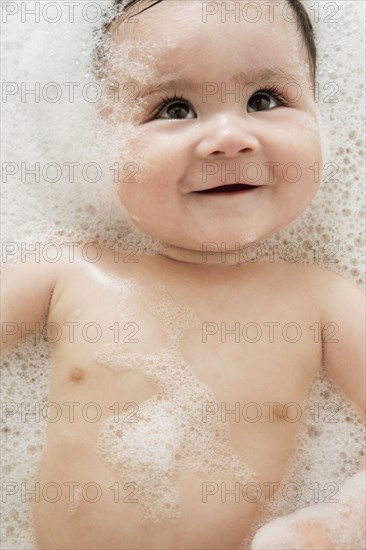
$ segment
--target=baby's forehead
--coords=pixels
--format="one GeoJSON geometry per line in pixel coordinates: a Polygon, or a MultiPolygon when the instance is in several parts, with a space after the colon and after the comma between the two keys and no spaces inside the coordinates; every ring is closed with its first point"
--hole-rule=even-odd
{"type": "Polygon", "coordinates": [[[222,77],[233,82],[255,82],[273,80],[284,82],[298,79],[306,76],[309,70],[308,58],[299,58],[298,52],[288,49],[285,55],[276,55],[269,50],[264,54],[259,52],[254,56],[243,54],[238,50],[231,58],[231,63],[224,59],[214,56],[214,64],[207,65],[205,52],[199,50],[195,55],[193,64],[188,61],[193,53],[188,54],[182,53],[181,41],[174,37],[166,37],[157,42],[140,37],[134,40],[124,40],[120,48],[113,51],[110,58],[110,64],[121,76],[121,71],[130,78],[145,82],[158,80],[162,86],[168,87],[170,83],[176,83],[181,88],[188,88],[194,86],[195,82],[206,81],[210,77],[216,81],[222,77]],[[232,62],[236,59],[237,63],[232,62]]]}
{"type": "MultiPolygon", "coordinates": [[[[129,71],[130,76],[139,80],[167,78],[168,74],[174,72],[183,77],[188,73],[192,79],[197,79],[201,76],[214,79],[223,78],[225,73],[230,73],[231,78],[239,69],[247,74],[250,81],[254,73],[273,68],[277,78],[280,72],[297,79],[307,77],[309,70],[309,61],[299,29],[294,23],[285,19],[278,6],[281,2],[274,2],[270,18],[262,16],[253,23],[227,15],[213,10],[211,19],[208,14],[203,18],[203,8],[205,3],[200,0],[164,0],[136,16],[124,20],[113,29],[112,37],[114,58],[112,64],[119,73],[129,71]]],[[[249,6],[249,0],[241,0],[211,4],[249,6]]]]}
{"type": "Polygon", "coordinates": [[[263,39],[263,33],[280,26],[282,32],[290,33],[294,38],[300,34],[299,23],[295,14],[290,8],[289,0],[271,0],[264,2],[254,2],[250,0],[224,0],[211,2],[203,0],[140,0],[136,5],[140,10],[127,10],[123,17],[116,17],[113,33],[115,37],[118,33],[120,38],[133,39],[144,36],[147,40],[150,36],[158,36],[162,37],[173,36],[177,39],[184,39],[189,36],[204,29],[220,30],[220,35],[232,33],[234,24],[237,31],[246,33],[250,29],[256,31],[250,35],[255,40],[263,39]],[[267,5],[267,10],[263,9],[267,5]]]}

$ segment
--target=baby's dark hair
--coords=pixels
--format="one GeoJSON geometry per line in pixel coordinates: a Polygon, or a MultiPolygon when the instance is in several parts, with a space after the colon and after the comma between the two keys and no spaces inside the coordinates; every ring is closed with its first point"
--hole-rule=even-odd
{"type": "MultiPolygon", "coordinates": [[[[295,16],[302,35],[303,40],[307,51],[311,74],[313,83],[315,83],[316,78],[317,60],[317,51],[315,41],[314,30],[309,16],[300,0],[285,0],[291,8],[295,16]]],[[[145,0],[114,0],[114,10],[111,18],[104,23],[102,30],[102,36],[109,32],[110,27],[115,20],[119,17],[128,15],[128,13],[132,8],[140,3],[142,4],[145,0]]],[[[164,0],[151,0],[149,4],[140,11],[138,13],[140,14],[164,0]]],[[[101,53],[97,48],[96,56],[100,61],[101,53]]]]}

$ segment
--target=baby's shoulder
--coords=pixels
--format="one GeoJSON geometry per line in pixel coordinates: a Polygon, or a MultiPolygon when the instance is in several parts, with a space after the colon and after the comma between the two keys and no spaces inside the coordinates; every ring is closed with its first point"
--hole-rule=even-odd
{"type": "Polygon", "coordinates": [[[357,285],[349,279],[344,276],[337,273],[333,270],[327,268],[316,264],[308,264],[296,262],[261,262],[261,269],[265,267],[264,271],[266,271],[269,276],[279,278],[286,281],[291,281],[292,285],[308,283],[314,286],[314,288],[325,285],[327,287],[330,285],[333,289],[346,286],[357,287],[357,285]]]}
{"type": "Polygon", "coordinates": [[[45,263],[55,263],[55,269],[60,276],[65,275],[69,277],[78,276],[83,272],[87,273],[91,270],[109,270],[118,264],[120,266],[123,262],[123,256],[120,251],[120,248],[114,249],[97,241],[80,241],[60,244],[58,248],[58,255],[57,259],[48,260],[44,258],[45,263]]]}
{"type": "Polygon", "coordinates": [[[281,282],[283,288],[287,287],[289,292],[292,290],[299,293],[307,299],[312,299],[313,302],[318,304],[319,308],[324,314],[325,317],[334,312],[346,311],[358,307],[360,303],[364,303],[364,293],[360,287],[353,281],[331,270],[317,265],[287,263],[283,263],[273,264],[272,277],[281,282]]]}
{"type": "Polygon", "coordinates": [[[4,259],[1,270],[2,294],[7,293],[13,295],[23,293],[26,297],[30,294],[34,297],[34,301],[40,301],[45,302],[50,300],[50,296],[63,293],[66,288],[73,286],[80,286],[88,279],[92,278],[98,270],[108,272],[113,264],[113,251],[94,242],[73,242],[67,243],[45,242],[39,242],[31,246],[21,249],[17,255],[4,259]]]}
{"type": "Polygon", "coordinates": [[[113,247],[94,241],[84,241],[82,242],[62,245],[58,264],[55,268],[55,278],[56,282],[54,294],[54,298],[58,297],[63,298],[79,292],[88,293],[98,292],[101,287],[105,287],[107,282],[113,283],[112,286],[123,284],[124,279],[136,278],[141,259],[135,249],[119,246],[113,247]]]}

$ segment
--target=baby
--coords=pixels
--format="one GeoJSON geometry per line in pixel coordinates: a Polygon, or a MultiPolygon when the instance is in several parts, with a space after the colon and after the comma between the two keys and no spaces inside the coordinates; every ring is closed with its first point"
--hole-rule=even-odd
{"type": "MultiPolygon", "coordinates": [[[[358,408],[364,408],[364,336],[363,297],[358,288],[331,272],[309,266],[252,258],[261,242],[301,214],[317,192],[318,182],[311,167],[323,165],[314,90],[316,55],[311,24],[299,0],[266,3],[268,11],[254,19],[253,4],[247,0],[218,2],[195,0],[131,0],[107,26],[109,55],[100,55],[101,74],[112,74],[104,82],[121,80],[113,61],[126,47],[131,68],[128,83],[137,91],[134,104],[111,105],[101,114],[112,124],[125,123],[131,130],[128,148],[138,161],[137,178],[131,182],[121,173],[117,186],[120,200],[139,230],[162,244],[154,255],[103,248],[96,262],[86,261],[82,246],[72,252],[66,246],[58,263],[31,261],[17,264],[4,279],[2,304],[3,338],[6,348],[22,338],[20,327],[33,330],[46,322],[53,351],[48,401],[59,404],[60,420],[50,424],[38,480],[41,495],[34,505],[34,522],[38,549],[230,549],[242,547],[261,511],[279,486],[296,447],[299,423],[288,421],[305,405],[309,387],[325,362],[327,375],[358,408]],[[163,47],[144,72],[132,70],[145,65],[150,44],[163,47]],[[259,331],[267,331],[268,338],[258,338],[259,331]],[[60,498],[51,491],[62,486],[60,498]]],[[[251,544],[253,549],[286,548],[339,548],[337,529],[362,513],[362,472],[357,472],[340,491],[339,503],[315,505],[261,527],[251,544]]]]}

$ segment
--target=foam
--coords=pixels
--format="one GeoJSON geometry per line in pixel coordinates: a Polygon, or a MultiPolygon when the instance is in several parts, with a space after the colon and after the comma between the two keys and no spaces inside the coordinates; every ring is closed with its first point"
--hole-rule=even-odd
{"type": "Polygon", "coordinates": [[[344,484],[338,501],[330,506],[325,504],[320,504],[316,508],[308,507],[292,514],[289,518],[279,518],[256,535],[251,546],[252,550],[264,550],[268,548],[282,550],[287,548],[300,549],[312,545],[313,536],[317,533],[317,548],[348,548],[356,550],[363,550],[366,533],[364,508],[366,495],[365,491],[364,474],[360,472],[344,484]],[[352,529],[343,528],[345,518],[352,523],[352,529]]]}
{"type": "MultiPolygon", "coordinates": [[[[3,242],[25,243],[29,245],[38,241],[98,240],[105,244],[130,244],[144,251],[158,245],[153,240],[131,227],[128,215],[118,204],[109,166],[115,161],[117,151],[125,151],[126,160],[134,160],[128,151],[127,134],[134,129],[127,122],[114,141],[109,138],[110,123],[96,114],[95,105],[79,99],[73,104],[63,100],[57,103],[20,101],[18,96],[9,96],[2,110],[7,143],[3,146],[3,162],[22,163],[78,162],[83,165],[96,159],[104,169],[102,179],[94,184],[82,178],[79,171],[73,183],[69,182],[66,174],[55,184],[42,177],[38,183],[31,176],[21,183],[18,176],[9,177],[2,187],[3,242]]],[[[325,163],[335,163],[336,173],[332,178],[333,164],[326,169],[327,177],[311,206],[296,221],[269,239],[283,245],[295,241],[303,250],[303,261],[320,265],[343,275],[360,286],[364,286],[364,228],[363,161],[364,157],[363,126],[360,105],[364,105],[364,85],[360,78],[364,66],[362,56],[364,40],[364,3],[354,0],[339,0],[335,3],[340,9],[337,15],[339,23],[325,22],[325,15],[329,13],[325,0],[305,3],[314,22],[314,9],[319,9],[319,22],[315,24],[319,51],[319,109],[322,117],[325,163]],[[328,243],[336,243],[335,263],[329,262],[328,243]],[[333,81],[339,92],[332,94],[333,87],[324,88],[333,81]],[[333,98],[338,99],[337,103],[328,102],[333,98]]],[[[94,26],[78,16],[72,25],[63,17],[59,22],[50,24],[45,21],[35,23],[30,19],[23,23],[17,18],[9,18],[8,23],[2,25],[3,67],[4,80],[19,82],[80,82],[80,87],[94,80],[90,59],[95,46],[94,26]]],[[[332,469],[332,481],[340,484],[355,471],[355,465],[359,455],[361,431],[359,424],[347,421],[345,417],[355,418],[355,409],[348,409],[343,421],[333,427],[327,424],[318,436],[312,438],[304,432],[303,447],[307,447],[306,459],[297,463],[298,475],[309,487],[315,479],[322,484],[332,469]]],[[[46,342],[35,347],[31,343],[18,346],[4,355],[2,371],[2,395],[5,402],[27,402],[29,406],[46,401],[50,363],[50,349],[46,342]]],[[[45,436],[46,422],[19,421],[19,416],[13,414],[2,425],[2,472],[4,482],[31,482],[39,464],[45,436]]],[[[2,505],[2,540],[4,549],[34,549],[29,504],[15,495],[2,505]]],[[[288,511],[276,504],[268,518],[288,511]]],[[[329,386],[330,400],[336,399],[336,389],[329,386]]],[[[315,399],[326,400],[315,388],[315,399]]],[[[108,3],[98,0],[103,7],[108,3]]],[[[16,258],[8,257],[8,263],[16,258]]]]}
{"type": "MultiPolygon", "coordinates": [[[[327,379],[324,367],[309,390],[308,404],[300,432],[297,437],[297,451],[288,468],[281,485],[272,500],[263,506],[261,513],[253,529],[252,535],[262,526],[275,518],[287,515],[306,508],[308,517],[316,517],[326,507],[325,516],[329,517],[329,525],[337,524],[337,545],[341,539],[345,540],[343,548],[363,548],[365,536],[364,529],[365,514],[362,506],[355,506],[353,514],[360,519],[352,525],[352,529],[342,532],[341,514],[344,512],[340,504],[336,510],[334,500],[340,500],[342,505],[342,492],[340,488],[347,479],[357,473],[360,461],[364,455],[364,428],[362,414],[349,402],[345,401],[337,388],[327,379]],[[294,484],[296,494],[292,496],[282,489],[289,484],[294,484]],[[312,506],[322,505],[316,508],[312,513],[312,506]]],[[[243,548],[250,546],[250,536],[243,542],[243,548]]],[[[279,548],[284,548],[281,544],[285,541],[279,540],[279,548]]],[[[328,529],[334,532],[333,526],[328,529]]]]}
{"type": "Polygon", "coordinates": [[[243,485],[256,479],[255,475],[232,448],[228,426],[218,416],[206,422],[202,421],[202,404],[208,402],[218,402],[212,391],[196,377],[179,350],[181,340],[188,327],[200,327],[199,320],[191,309],[175,302],[168,293],[150,304],[150,310],[159,318],[166,333],[168,341],[167,347],[150,354],[127,354],[128,345],[104,345],[96,354],[97,361],[118,371],[136,370],[148,378],[157,390],[157,394],[140,405],[135,424],[125,422],[128,412],[116,421],[112,416],[104,421],[98,443],[98,451],[109,467],[124,481],[134,479],[143,497],[139,498],[139,507],[142,521],[155,522],[165,519],[173,520],[179,518],[179,494],[175,481],[178,473],[187,469],[208,478],[215,474],[243,485]]]}

